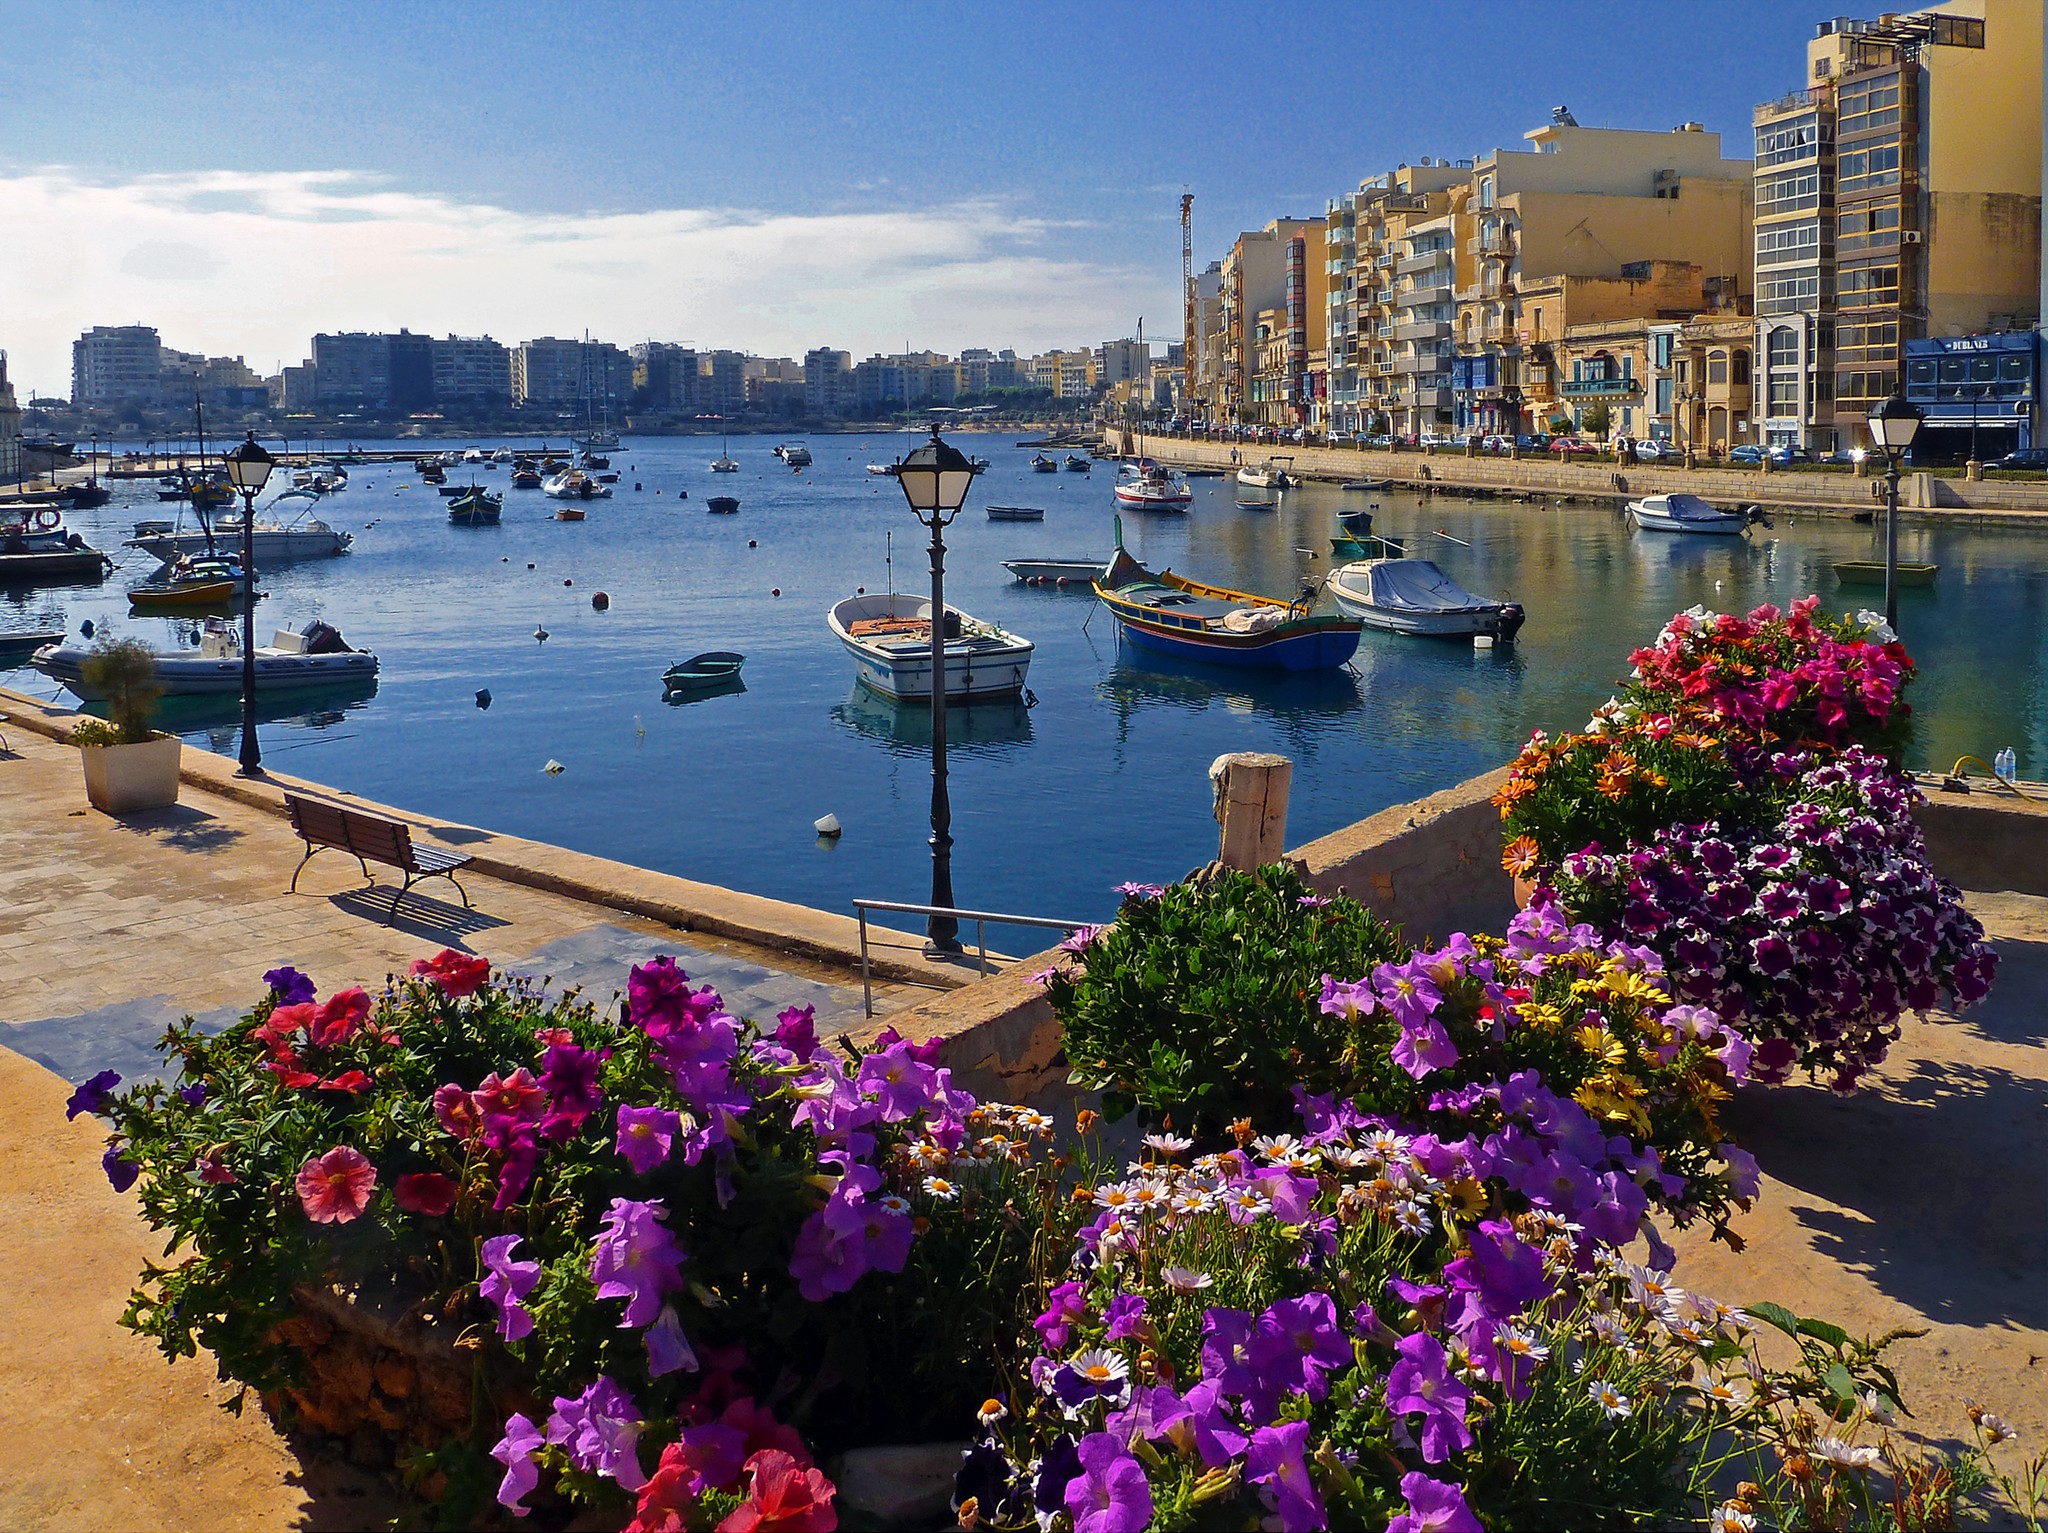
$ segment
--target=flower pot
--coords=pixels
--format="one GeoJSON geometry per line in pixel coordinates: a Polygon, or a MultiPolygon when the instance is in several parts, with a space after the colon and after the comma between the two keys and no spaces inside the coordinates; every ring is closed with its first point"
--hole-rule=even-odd
{"type": "Polygon", "coordinates": [[[1537,887],[1537,881],[1531,878],[1515,874],[1513,878],[1513,891],[1516,904],[1518,910],[1526,910],[1530,904],[1537,887]]]}
{"type": "Polygon", "coordinates": [[[164,735],[142,743],[80,746],[88,803],[105,813],[119,814],[174,805],[178,801],[181,742],[176,736],[164,735]]]}

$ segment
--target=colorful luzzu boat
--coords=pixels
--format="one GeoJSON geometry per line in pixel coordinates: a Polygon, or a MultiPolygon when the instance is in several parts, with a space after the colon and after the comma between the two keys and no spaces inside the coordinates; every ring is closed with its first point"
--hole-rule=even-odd
{"type": "Polygon", "coordinates": [[[1312,594],[1292,602],[1204,584],[1164,571],[1155,576],[1118,545],[1117,553],[1094,585],[1095,593],[1115,617],[1122,635],[1138,647],[1197,663],[1302,671],[1333,669],[1348,663],[1358,648],[1362,624],[1337,614],[1314,615],[1312,594]]]}

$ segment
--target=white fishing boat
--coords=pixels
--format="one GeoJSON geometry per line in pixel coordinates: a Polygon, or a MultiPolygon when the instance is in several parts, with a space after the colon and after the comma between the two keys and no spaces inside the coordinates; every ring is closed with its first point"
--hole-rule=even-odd
{"type": "Polygon", "coordinates": [[[1346,564],[1331,573],[1325,587],[1343,613],[1377,630],[1414,636],[1457,637],[1487,635],[1499,642],[1512,642],[1527,617],[1521,604],[1479,596],[1465,589],[1430,560],[1417,558],[1377,558],[1346,564]]]}
{"type": "Polygon", "coordinates": [[[1684,493],[1650,495],[1627,503],[1628,518],[1641,530],[1698,535],[1740,535],[1750,520],[1746,513],[1720,510],[1698,496],[1684,493]]]}
{"type": "Polygon", "coordinates": [[[544,494],[551,498],[568,501],[610,498],[613,493],[612,489],[581,469],[566,469],[545,481],[543,485],[544,494]]]}
{"type": "Polygon", "coordinates": [[[1092,583],[1104,573],[1107,560],[1084,559],[1020,559],[1003,561],[1003,566],[1019,580],[1029,584],[1048,584],[1092,590],[1092,583]]]}
{"type": "MultiPolygon", "coordinates": [[[[828,612],[828,625],[853,657],[859,682],[871,690],[896,702],[930,702],[933,693],[931,606],[929,599],[879,593],[848,597],[828,612]]],[[[949,605],[944,611],[944,696],[949,705],[1012,700],[1022,695],[1034,646],[1031,641],[976,619],[949,605]]]]}
{"type": "MultiPolygon", "coordinates": [[[[348,683],[376,677],[379,661],[374,653],[348,647],[337,629],[316,621],[299,630],[277,629],[271,644],[255,650],[258,692],[348,683]]],[[[214,618],[206,622],[198,651],[155,653],[156,680],[168,696],[238,693],[243,675],[240,627],[234,620],[214,618]]],[[[105,694],[84,680],[83,667],[91,652],[89,645],[66,643],[37,649],[30,664],[86,701],[104,701],[105,694]]]]}
{"type": "Polygon", "coordinates": [[[1180,511],[1192,503],[1192,493],[1183,477],[1154,465],[1134,471],[1127,471],[1114,486],[1114,497],[1118,505],[1141,510],[1180,511]]]}
{"type": "Polygon", "coordinates": [[[493,462],[501,464],[512,464],[515,460],[515,455],[510,448],[501,448],[491,455],[493,462]]]}
{"type": "MultiPolygon", "coordinates": [[[[281,520],[286,502],[303,501],[307,509],[319,499],[313,492],[295,490],[286,492],[267,508],[267,517],[260,511],[251,534],[257,570],[277,565],[340,556],[352,547],[352,536],[317,518],[281,520]]],[[[204,529],[180,530],[174,523],[137,524],[137,536],[124,541],[124,546],[144,551],[168,567],[182,557],[205,554],[210,544],[204,529]],[[145,524],[155,529],[145,532],[145,524]]],[[[240,555],[244,546],[240,516],[216,519],[213,523],[213,546],[240,555]]]]}
{"type": "Polygon", "coordinates": [[[1258,465],[1243,465],[1235,475],[1239,485],[1255,488],[1285,489],[1297,486],[1301,481],[1291,473],[1292,456],[1273,456],[1258,465]]]}
{"type": "Polygon", "coordinates": [[[865,471],[868,476],[875,477],[895,477],[897,470],[894,464],[871,463],[866,466],[865,471]]]}
{"type": "Polygon", "coordinates": [[[801,444],[786,444],[777,446],[773,451],[775,455],[793,470],[811,466],[813,458],[808,448],[801,444]]]}

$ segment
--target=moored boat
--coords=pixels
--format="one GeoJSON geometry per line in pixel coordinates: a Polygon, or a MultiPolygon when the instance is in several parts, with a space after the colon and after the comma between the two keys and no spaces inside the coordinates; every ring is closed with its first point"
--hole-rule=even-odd
{"type": "Polygon", "coordinates": [[[1627,515],[1639,530],[1694,535],[1740,535],[1751,519],[1744,513],[1720,510],[1698,496],[1685,493],[1652,494],[1627,503],[1627,515]]]}
{"type": "Polygon", "coordinates": [[[544,493],[554,499],[569,501],[612,497],[611,489],[583,470],[571,468],[563,471],[544,483],[544,493]]]}
{"type": "Polygon", "coordinates": [[[1030,466],[1035,472],[1044,473],[1058,473],[1059,466],[1056,460],[1042,453],[1036,453],[1030,461],[1030,466]]]}
{"type": "Polygon", "coordinates": [[[986,508],[988,519],[992,521],[1019,522],[1042,522],[1046,514],[1044,507],[1000,506],[991,505],[986,508]]]}
{"type": "MultiPolygon", "coordinates": [[[[848,597],[829,610],[828,625],[854,659],[860,684],[898,702],[929,702],[933,694],[931,601],[903,595],[876,593],[848,597]]],[[[973,618],[948,604],[943,615],[943,694],[948,705],[1013,700],[1022,695],[1034,647],[1030,640],[973,618]]]]}
{"type": "Polygon", "coordinates": [[[1147,460],[1145,465],[1120,476],[1114,487],[1114,498],[1118,505],[1140,510],[1181,511],[1192,503],[1192,493],[1183,478],[1147,460]]]}
{"type": "MultiPolygon", "coordinates": [[[[1886,565],[1882,560],[1867,561],[1837,561],[1832,567],[1839,583],[1866,586],[1881,586],[1885,583],[1886,565]]],[[[1934,584],[1940,565],[1917,562],[1899,562],[1894,565],[1897,586],[1924,587],[1934,584]]]]}
{"type": "MultiPolygon", "coordinates": [[[[260,515],[250,534],[258,570],[280,564],[340,556],[352,548],[352,537],[320,519],[277,521],[278,504],[272,504],[268,520],[260,515]]],[[[123,546],[145,551],[164,565],[174,564],[179,558],[204,554],[210,545],[205,529],[178,531],[171,527],[144,534],[139,523],[136,537],[124,541],[123,546]]],[[[213,523],[213,543],[240,552],[243,536],[238,518],[213,523]]],[[[309,492],[289,491],[279,500],[303,496],[309,505],[316,499],[309,492]]]]}
{"type": "Polygon", "coordinates": [[[502,497],[473,484],[466,492],[449,503],[449,518],[452,524],[474,526],[499,524],[502,510],[502,497]]]}
{"type": "Polygon", "coordinates": [[[720,515],[737,514],[740,504],[736,497],[720,495],[707,497],[706,504],[707,512],[720,515]]]}
{"type": "Polygon", "coordinates": [[[809,448],[798,443],[778,445],[773,451],[775,455],[793,470],[799,470],[812,464],[813,458],[809,448]]]}
{"type": "Polygon", "coordinates": [[[1095,559],[1020,559],[1003,561],[1004,566],[1019,580],[1029,584],[1049,584],[1067,588],[1088,589],[1105,568],[1106,561],[1095,559]]]}
{"type": "Polygon", "coordinates": [[[511,483],[514,488],[525,489],[542,488],[544,478],[536,468],[529,466],[515,469],[511,477],[511,483]]]}
{"type": "Polygon", "coordinates": [[[560,522],[580,522],[586,520],[586,511],[579,505],[563,505],[554,514],[554,519],[560,522]]]}
{"type": "Polygon", "coordinates": [[[183,556],[167,568],[167,577],[162,584],[137,586],[129,591],[130,604],[137,611],[174,610],[223,607],[237,601],[242,595],[244,584],[243,569],[237,561],[222,557],[183,556]]]}
{"type": "Polygon", "coordinates": [[[1378,630],[1415,636],[1464,637],[1487,635],[1499,642],[1512,642],[1526,619],[1521,604],[1483,597],[1466,590],[1429,559],[1382,556],[1348,564],[1331,573],[1325,587],[1341,611],[1378,630]]]}
{"type": "Polygon", "coordinates": [[[1291,472],[1292,456],[1273,456],[1256,466],[1247,464],[1239,469],[1236,475],[1237,484],[1251,488],[1284,489],[1298,485],[1299,481],[1291,472]]]}
{"type": "Polygon", "coordinates": [[[735,652],[704,652],[668,668],[663,675],[665,691],[701,690],[724,685],[740,677],[745,658],[743,654],[735,652]]]}
{"type": "Polygon", "coordinates": [[[866,475],[873,477],[895,477],[897,470],[894,464],[871,463],[865,466],[866,475]]]}
{"type": "MultiPolygon", "coordinates": [[[[373,653],[348,647],[337,629],[315,620],[300,630],[278,629],[271,644],[255,649],[257,691],[328,685],[375,677],[379,662],[373,653]]],[[[238,692],[242,684],[243,664],[239,623],[212,618],[206,623],[198,652],[156,653],[156,680],[167,696],[238,692]]],[[[91,649],[84,644],[57,644],[37,650],[30,663],[85,701],[104,701],[104,695],[84,680],[83,668],[91,649]]]]}
{"type": "Polygon", "coordinates": [[[1092,471],[1092,461],[1077,454],[1069,453],[1064,460],[1064,466],[1067,471],[1087,473],[1092,471]]]}
{"type": "Polygon", "coordinates": [[[1119,543],[1114,558],[1094,583],[1095,593],[1116,619],[1120,634],[1139,647],[1185,660],[1213,664],[1306,672],[1343,666],[1356,652],[1362,626],[1356,618],[1313,612],[1315,594],[1312,589],[1289,601],[1213,586],[1163,571],[1155,575],[1135,560],[1119,543]]]}

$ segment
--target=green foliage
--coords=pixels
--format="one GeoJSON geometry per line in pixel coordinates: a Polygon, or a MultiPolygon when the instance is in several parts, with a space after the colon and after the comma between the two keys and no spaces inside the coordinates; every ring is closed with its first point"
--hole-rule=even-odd
{"type": "Polygon", "coordinates": [[[80,744],[114,744],[141,743],[155,738],[152,720],[163,690],[157,676],[154,652],[138,639],[101,637],[81,665],[83,682],[106,695],[111,727],[91,720],[81,724],[73,739],[80,744]]]}
{"type": "Polygon", "coordinates": [[[1055,975],[1049,992],[1061,1019],[1074,1084],[1102,1091],[1112,1117],[1140,1107],[1150,1116],[1192,1114],[1184,1125],[1213,1133],[1240,1116],[1276,1116],[1291,1109],[1293,1087],[1325,1093],[1363,1067],[1357,1031],[1318,1010],[1324,975],[1356,976],[1400,953],[1398,935],[1353,900],[1304,905],[1314,895],[1297,870],[1279,864],[1250,873],[1229,871],[1168,889],[1156,899],[1132,899],[1089,949],[1085,973],[1055,975]]]}

